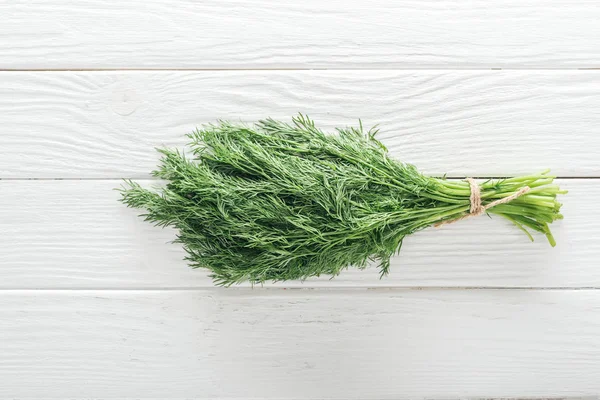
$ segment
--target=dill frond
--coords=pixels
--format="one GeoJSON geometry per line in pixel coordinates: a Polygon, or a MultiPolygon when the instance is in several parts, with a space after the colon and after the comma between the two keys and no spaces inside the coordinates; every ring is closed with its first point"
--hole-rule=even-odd
{"type": "MultiPolygon", "coordinates": [[[[377,129],[365,131],[362,125],[338,129],[336,134],[323,133],[308,116],[298,115],[289,123],[267,119],[250,126],[222,121],[202,128],[189,135],[192,156],[188,157],[178,150],[160,149],[161,163],[152,175],[166,181],[166,185],[158,190],[145,189],[135,182],[126,181],[121,190],[121,201],[130,207],[144,209],[145,219],[158,225],[175,227],[178,232],[177,241],[185,248],[190,267],[209,269],[216,285],[229,285],[247,281],[253,283],[302,279],[323,275],[335,276],[348,267],[364,268],[371,262],[377,262],[382,276],[389,272],[390,258],[399,251],[404,237],[440,222],[453,220],[469,213],[470,190],[468,182],[453,181],[422,175],[414,166],[390,159],[385,146],[375,138],[377,129]]],[[[508,219],[531,238],[530,230],[542,233],[555,245],[548,224],[562,217],[556,195],[567,193],[551,183],[554,177],[545,172],[540,174],[485,182],[480,185],[483,204],[508,196],[528,185],[531,191],[509,203],[490,208],[487,212],[508,219]]]]}

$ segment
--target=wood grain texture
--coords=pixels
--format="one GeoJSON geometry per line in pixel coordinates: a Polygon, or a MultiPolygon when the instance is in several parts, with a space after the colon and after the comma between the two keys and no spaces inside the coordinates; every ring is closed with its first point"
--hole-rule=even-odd
{"type": "MultiPolygon", "coordinates": [[[[119,181],[0,181],[0,289],[65,288],[156,288],[213,287],[206,271],[189,269],[183,260],[184,253],[179,245],[166,243],[174,238],[174,232],[155,227],[136,216],[140,211],[128,209],[117,201],[119,194],[111,189],[120,185],[119,181]]],[[[589,200],[600,196],[600,182],[596,180],[558,180],[559,184],[571,192],[562,198],[565,219],[551,225],[558,244],[552,249],[542,235],[536,236],[536,242],[531,243],[524,234],[504,219],[474,218],[437,229],[432,228],[409,237],[405,240],[401,254],[393,259],[390,276],[380,280],[376,268],[360,271],[349,269],[331,281],[327,277],[277,285],[287,287],[426,287],[600,287],[599,249],[600,215],[597,205],[589,200]]]]}
{"type": "Polygon", "coordinates": [[[505,397],[554,397],[590,395],[600,393],[600,321],[595,317],[600,311],[600,292],[594,291],[476,290],[469,291],[409,290],[332,290],[225,289],[205,291],[25,291],[0,292],[0,398],[142,398],[387,399],[505,397]]]}
{"type": "Polygon", "coordinates": [[[596,150],[600,147],[600,73],[595,71],[370,71],[205,71],[201,72],[0,72],[0,178],[96,178],[147,177],[158,161],[156,146],[184,146],[185,135],[200,125],[218,119],[253,121],[267,117],[287,119],[298,112],[307,113],[326,129],[356,123],[359,116],[367,126],[380,123],[380,137],[397,159],[413,163],[426,173],[454,176],[501,176],[531,173],[548,168],[560,176],[600,176],[600,158],[596,150]]]}
{"type": "Polygon", "coordinates": [[[214,288],[205,271],[187,268],[180,245],[170,244],[175,231],[153,227],[117,201],[119,177],[147,180],[158,159],[154,146],[184,146],[186,132],[218,118],[251,121],[269,116],[285,119],[298,112],[308,113],[325,129],[352,124],[360,117],[366,125],[381,124],[381,138],[396,158],[416,164],[425,173],[458,177],[515,175],[547,169],[565,178],[600,178],[600,71],[577,70],[600,67],[600,5],[597,1],[431,0],[273,1],[269,0],[147,1],[0,0],[0,398],[317,399],[511,398],[593,396],[600,394],[600,210],[592,201],[600,195],[600,179],[559,179],[571,193],[563,197],[565,220],[552,225],[559,246],[553,249],[538,235],[534,244],[506,221],[482,217],[419,233],[406,240],[401,255],[392,260],[391,275],[379,281],[377,269],[345,271],[342,276],[258,287],[214,288]]]}
{"type": "Polygon", "coordinates": [[[563,2],[540,0],[529,1],[501,0],[491,2],[478,0],[460,1],[373,0],[331,1],[308,0],[301,2],[258,0],[178,1],[176,8],[169,0],[124,2],[117,0],[76,2],[65,0],[20,0],[0,3],[0,68],[22,69],[151,68],[404,68],[424,67],[455,68],[599,67],[600,49],[597,44],[600,33],[600,8],[596,1],[563,2]]]}

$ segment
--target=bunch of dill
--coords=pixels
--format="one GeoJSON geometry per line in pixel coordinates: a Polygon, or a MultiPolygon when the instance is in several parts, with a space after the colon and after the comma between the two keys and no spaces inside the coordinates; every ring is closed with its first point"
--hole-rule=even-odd
{"type": "MultiPolygon", "coordinates": [[[[289,124],[270,119],[260,121],[253,126],[223,122],[206,126],[189,135],[192,156],[186,157],[181,151],[162,149],[161,165],[152,175],[167,181],[165,186],[150,191],[129,180],[121,190],[122,201],[130,207],[145,209],[145,219],[161,226],[172,226],[178,229],[177,241],[185,248],[190,266],[209,269],[216,285],[228,285],[248,281],[253,283],[302,279],[323,274],[336,275],[349,266],[365,268],[370,261],[377,261],[382,275],[388,273],[391,257],[398,252],[406,236],[440,222],[453,220],[469,214],[471,189],[468,183],[424,176],[413,166],[389,158],[386,147],[375,138],[376,130],[365,131],[362,126],[337,129],[337,134],[325,134],[307,117],[299,115],[289,124]]],[[[567,193],[551,183],[555,177],[541,174],[485,182],[480,185],[483,205],[511,195],[528,185],[530,191],[506,204],[495,205],[486,212],[504,217],[531,236],[527,230],[542,232],[555,245],[548,224],[562,217],[556,195],[567,193]]]]}

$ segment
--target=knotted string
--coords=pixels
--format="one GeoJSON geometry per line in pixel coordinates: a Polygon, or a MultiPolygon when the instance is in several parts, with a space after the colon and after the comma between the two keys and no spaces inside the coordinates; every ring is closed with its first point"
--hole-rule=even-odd
{"type": "Polygon", "coordinates": [[[469,214],[464,215],[455,219],[443,221],[434,224],[434,227],[439,227],[443,225],[453,223],[473,216],[477,216],[483,214],[489,209],[497,205],[507,203],[517,198],[530,191],[530,187],[526,186],[513,194],[503,198],[494,201],[486,205],[482,205],[481,193],[479,185],[471,178],[464,179],[469,183],[471,192],[470,197],[470,210],[469,214]]]}

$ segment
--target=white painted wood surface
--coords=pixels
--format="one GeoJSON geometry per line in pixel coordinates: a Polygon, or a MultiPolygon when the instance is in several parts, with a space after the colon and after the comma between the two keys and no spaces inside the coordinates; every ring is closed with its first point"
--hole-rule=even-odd
{"type": "MultiPolygon", "coordinates": [[[[136,216],[142,211],[127,208],[117,201],[119,194],[113,190],[121,184],[114,180],[69,181],[9,181],[0,181],[1,199],[0,210],[0,288],[8,289],[63,288],[209,288],[213,286],[206,271],[189,269],[183,259],[184,253],[179,245],[167,243],[175,238],[173,230],[156,228],[136,216]]],[[[600,182],[589,179],[570,179],[557,182],[571,193],[562,197],[565,219],[552,225],[558,244],[555,248],[550,247],[543,235],[536,235],[534,244],[519,230],[504,219],[481,217],[437,229],[431,228],[406,239],[400,255],[393,258],[390,275],[380,280],[377,268],[361,271],[349,269],[331,281],[328,277],[275,285],[281,287],[477,287],[600,287],[600,248],[597,244],[600,239],[600,211],[595,203],[588,200],[600,197],[600,182]]]]}
{"type": "Polygon", "coordinates": [[[391,399],[528,396],[580,396],[597,394],[600,390],[600,350],[598,346],[600,319],[589,317],[600,313],[600,292],[593,290],[550,291],[544,290],[318,290],[240,289],[236,290],[157,291],[4,291],[0,303],[0,355],[0,397],[44,398],[50,393],[57,398],[300,398],[391,399]]]}
{"type": "Polygon", "coordinates": [[[274,1],[269,0],[143,1],[0,0],[0,398],[415,399],[600,396],[600,212],[594,201],[600,193],[600,71],[581,69],[600,68],[600,6],[597,1],[432,1],[394,0],[274,1]],[[298,112],[307,113],[326,129],[356,122],[382,125],[381,138],[395,157],[415,164],[424,172],[458,177],[514,175],[552,168],[570,193],[563,197],[565,220],[552,225],[559,246],[552,248],[539,236],[534,244],[504,221],[482,217],[408,237],[400,255],[394,259],[390,276],[380,281],[376,270],[347,271],[333,280],[321,279],[257,287],[214,288],[204,272],[187,269],[179,246],[167,243],[175,232],[154,228],[116,201],[120,178],[146,179],[157,161],[156,146],[184,146],[186,132],[218,118],[248,121],[266,117],[287,118],[298,112]]]}
{"type": "Polygon", "coordinates": [[[64,0],[18,0],[0,2],[0,68],[25,69],[120,68],[397,68],[432,67],[442,68],[481,67],[517,68],[528,67],[599,67],[600,49],[597,44],[600,33],[600,7],[595,0],[565,2],[552,0],[519,1],[515,0],[482,1],[430,0],[367,0],[301,1],[240,0],[178,1],[175,5],[169,0],[145,1],[96,0],[83,2],[64,0]]]}
{"type": "Polygon", "coordinates": [[[592,149],[600,149],[600,71],[224,71],[175,72],[0,72],[0,178],[98,178],[147,177],[158,161],[156,146],[183,146],[186,142],[185,135],[203,123],[212,122],[217,118],[250,121],[268,117],[287,119],[298,112],[306,113],[327,129],[356,123],[361,117],[366,125],[381,124],[381,138],[396,158],[413,163],[426,173],[454,176],[497,176],[525,174],[551,168],[560,176],[589,177],[600,176],[600,157],[592,149]]]}

